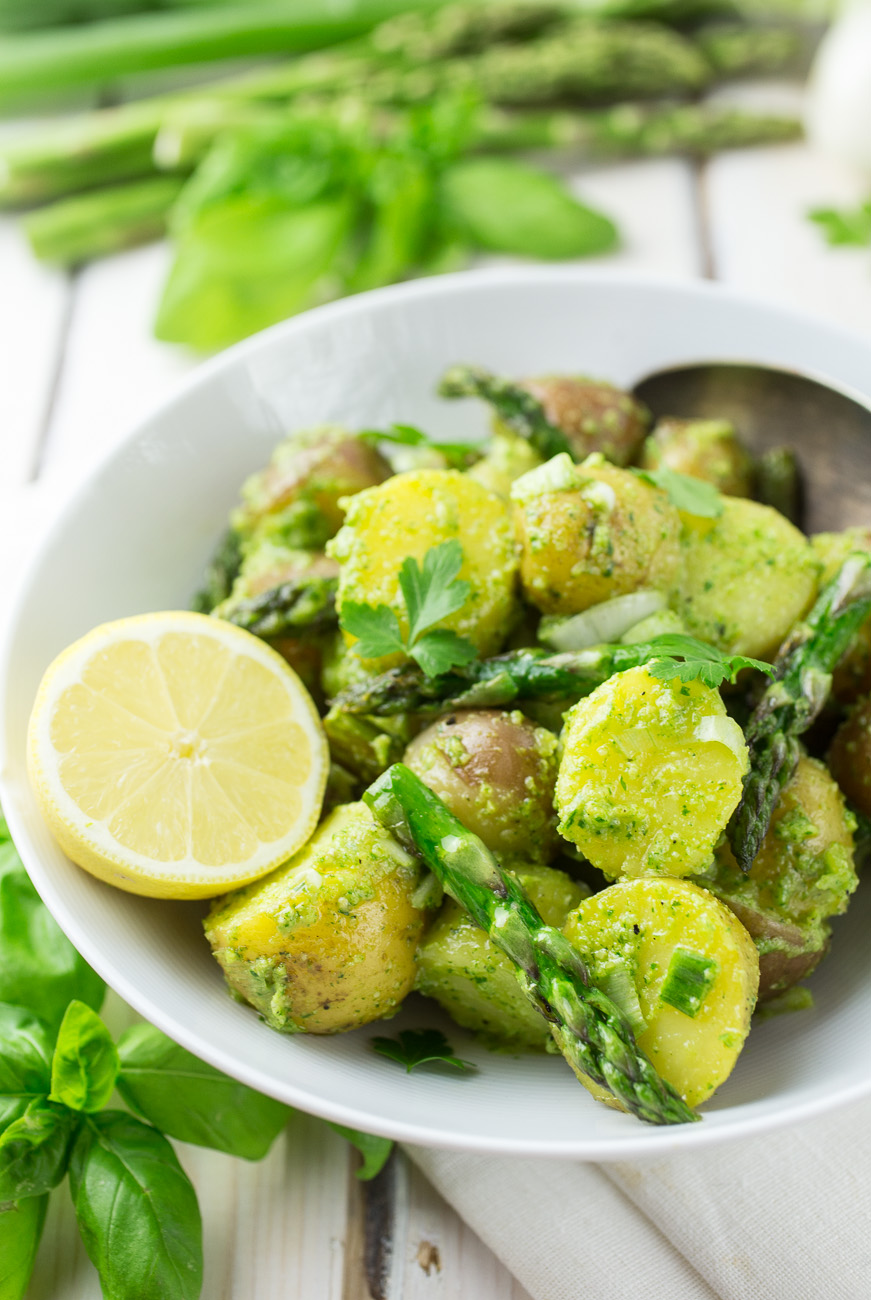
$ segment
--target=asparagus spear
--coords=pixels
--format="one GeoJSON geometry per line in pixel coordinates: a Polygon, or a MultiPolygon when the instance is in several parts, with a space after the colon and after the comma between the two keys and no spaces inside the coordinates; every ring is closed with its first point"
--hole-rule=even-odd
{"type": "Polygon", "coordinates": [[[362,796],[376,817],[408,850],[418,856],[498,948],[515,964],[517,979],[532,1004],[548,1022],[557,1045],[573,1069],[607,1090],[629,1111],[650,1124],[688,1123],[698,1118],[670,1085],[661,1079],[637,1045],[626,1015],[601,991],[592,984],[584,961],[559,930],[546,925],[519,883],[501,869],[493,855],[408,768],[398,762],[382,775],[362,796]]]}
{"type": "Polygon", "coordinates": [[[601,159],[659,156],[677,153],[700,157],[724,150],[787,142],[801,137],[803,124],[795,117],[759,114],[716,104],[646,105],[628,103],[601,110],[547,112],[507,110],[491,107],[481,113],[475,127],[474,146],[488,151],[549,148],[568,149],[601,159]]]}
{"type": "Polygon", "coordinates": [[[488,402],[501,422],[529,441],[536,451],[546,460],[560,453],[567,453],[574,459],[570,443],[561,430],[549,422],[539,401],[522,388],[510,381],[502,379],[479,367],[457,365],[447,371],[440,382],[438,392],[445,398],[478,397],[488,402]]]}
{"type": "Polygon", "coordinates": [[[195,612],[209,613],[228,597],[241,567],[242,559],[240,539],[234,529],[228,529],[220,539],[210,559],[205,571],[202,588],[193,597],[191,607],[195,612]]]}
{"type": "Polygon", "coordinates": [[[794,65],[802,49],[802,41],[797,28],[786,26],[757,26],[745,24],[730,24],[702,30],[695,38],[698,47],[718,78],[730,78],[750,76],[761,76],[784,72],[794,65]]]}
{"type": "Polygon", "coordinates": [[[267,639],[281,636],[303,629],[314,631],[336,626],[337,621],[336,606],[337,578],[314,574],[291,579],[250,598],[223,603],[215,611],[219,616],[259,637],[267,639]]]}
{"type": "Polygon", "coordinates": [[[750,754],[750,768],[744,780],[743,796],[729,823],[728,836],[737,863],[747,873],[758,853],[780,794],[792,775],[800,755],[799,737],[808,730],[828,698],[833,670],[849,646],[852,637],[871,612],[871,554],[857,552],[850,554],[833,580],[822,591],[804,623],[798,625],[777,657],[775,679],[766,689],[744,732],[750,754]]]}
{"type": "Polygon", "coordinates": [[[405,8],[434,6],[438,0],[355,0],[339,5],[325,5],[319,0],[260,0],[256,3],[165,14],[141,14],[82,26],[8,36],[0,47],[0,103],[78,85],[103,82],[110,77],[181,65],[260,54],[308,51],[344,41],[367,31],[405,8]]]}
{"type": "Polygon", "coordinates": [[[335,697],[331,704],[334,712],[379,716],[401,713],[435,713],[454,708],[501,707],[520,699],[572,702],[591,692],[617,672],[648,663],[665,652],[653,641],[626,645],[602,645],[579,651],[556,654],[541,648],[524,649],[473,662],[436,677],[428,677],[414,664],[401,665],[367,681],[352,685],[335,697]]]}
{"type": "Polygon", "coordinates": [[[793,523],[800,527],[803,514],[803,485],[800,466],[794,451],[788,447],[776,447],[760,455],[755,467],[755,496],[759,501],[776,509],[793,523]]]}
{"type": "Polygon", "coordinates": [[[42,261],[69,267],[161,237],[166,231],[169,210],[182,188],[182,179],[173,177],[158,177],[126,185],[75,196],[38,210],[26,217],[23,226],[34,252],[42,261]]]}

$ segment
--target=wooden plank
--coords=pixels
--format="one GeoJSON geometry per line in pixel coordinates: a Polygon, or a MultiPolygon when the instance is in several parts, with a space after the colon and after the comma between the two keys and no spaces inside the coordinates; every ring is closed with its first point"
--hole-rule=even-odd
{"type": "Polygon", "coordinates": [[[34,259],[16,221],[10,217],[0,218],[0,358],[0,495],[12,492],[33,477],[59,360],[71,297],[69,277],[39,265],[34,259]]]}
{"type": "Polygon", "coordinates": [[[166,396],[178,379],[196,364],[196,357],[156,342],[152,334],[152,323],[169,256],[166,244],[154,244],[99,261],[85,268],[78,276],[70,332],[44,450],[44,464],[53,471],[81,470],[125,434],[131,426],[166,396]]]}
{"type": "Polygon", "coordinates": [[[623,239],[620,250],[606,257],[591,259],[591,264],[612,265],[626,271],[651,272],[683,278],[697,276],[703,273],[702,244],[697,218],[695,170],[691,164],[681,159],[667,158],[586,168],[572,172],[569,179],[570,187],[577,197],[599,208],[617,222],[623,239]]]}
{"type": "Polygon", "coordinates": [[[806,144],[728,153],[709,162],[704,177],[712,263],[716,277],[735,287],[809,311],[862,331],[871,331],[871,258],[867,249],[829,248],[817,227],[806,216],[813,207],[852,206],[868,195],[868,181],[858,170],[817,153],[806,144]]]}
{"type": "Polygon", "coordinates": [[[388,1300],[512,1300],[531,1300],[528,1293],[427,1181],[419,1170],[402,1155],[408,1171],[407,1225],[403,1253],[397,1247],[396,1284],[388,1300]]]}

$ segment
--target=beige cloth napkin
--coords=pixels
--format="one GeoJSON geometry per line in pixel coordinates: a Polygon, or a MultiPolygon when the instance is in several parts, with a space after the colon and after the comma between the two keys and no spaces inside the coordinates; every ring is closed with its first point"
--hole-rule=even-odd
{"type": "Polygon", "coordinates": [[[408,1146],[407,1153],[439,1191],[536,1300],[748,1300],[871,1300],[871,1101],[861,1101],[818,1119],[771,1134],[654,1162],[592,1164],[486,1156],[408,1146]]]}

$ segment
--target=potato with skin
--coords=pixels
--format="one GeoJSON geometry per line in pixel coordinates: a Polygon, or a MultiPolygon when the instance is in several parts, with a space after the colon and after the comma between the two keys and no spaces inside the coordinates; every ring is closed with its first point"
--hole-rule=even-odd
{"type": "MultiPolygon", "coordinates": [[[[850,704],[871,693],[871,616],[857,630],[848,649],[837,666],[833,676],[832,694],[840,704],[850,704]]],[[[821,586],[829,582],[835,575],[849,554],[854,551],[871,551],[871,528],[853,527],[837,533],[820,533],[811,538],[812,548],[823,566],[820,582],[821,586]]]]}
{"type": "Polygon", "coordinates": [[[752,501],[723,496],[723,513],[715,520],[685,516],[682,538],[683,574],[674,607],[684,621],[688,632],[730,654],[740,654],[771,662],[791,627],[807,613],[817,594],[820,565],[806,537],[774,509],[752,501]]]}
{"type": "Polygon", "coordinates": [[[624,466],[632,461],[649,427],[651,414],[628,393],[607,382],[580,376],[555,376],[537,377],[519,381],[518,386],[531,394],[541,405],[548,422],[565,435],[571,447],[574,459],[580,461],[594,453],[601,453],[614,464],[624,466]]]}
{"type": "Polygon", "coordinates": [[[343,1032],[394,1014],[413,985],[415,974],[414,954],[423,928],[424,912],[414,898],[422,875],[416,862],[377,824],[364,803],[336,807],[305,847],[270,875],[217,901],[204,924],[207,938],[234,995],[254,1006],[272,1028],[285,1032],[325,1034],[343,1032]]]}
{"type": "MultiPolygon", "coordinates": [[[[619,882],[581,903],[562,929],[589,965],[594,982],[628,1004],[623,1007],[636,1022],[636,1040],[661,1076],[673,1085],[690,1107],[702,1104],[731,1073],[748,1033],[758,987],[759,963],[755,945],[735,915],[709,892],[687,881],[671,879],[641,879],[619,882]],[[697,982],[681,976],[688,969],[697,982]]],[[[596,1097],[620,1108],[612,1096],[579,1074],[596,1097]]]]}
{"type": "Polygon", "coordinates": [[[641,666],[615,675],[566,713],[555,799],[561,835],[576,844],[587,859],[611,879],[654,874],[684,876],[702,868],[712,857],[714,846],[741,797],[743,777],[749,766],[748,752],[740,727],[727,714],[719,693],[699,681],[658,680],[641,666]]]}
{"type": "Polygon", "coordinates": [[[517,535],[521,548],[520,574],[524,597],[545,614],[567,615],[581,612],[592,605],[641,588],[669,592],[678,576],[680,517],[661,490],[595,456],[576,466],[565,452],[515,481],[511,490],[517,535]]]}
{"type": "MultiPolygon", "coordinates": [[[[360,493],[347,503],[346,523],[326,550],[341,563],[338,603],[339,614],[346,600],[376,606],[383,603],[393,610],[405,635],[409,620],[399,584],[400,567],[407,556],[422,562],[428,550],[448,541],[459,540],[464,559],[458,577],[471,585],[466,604],[437,624],[469,639],[483,657],[498,651],[513,621],[516,605],[517,555],[507,503],[460,471],[426,469],[396,475],[380,486],[360,493]]],[[[388,655],[365,662],[366,669],[378,673],[403,661],[403,655],[388,655]]]]}
{"type": "Polygon", "coordinates": [[[643,446],[639,464],[646,469],[655,470],[665,467],[673,471],[709,482],[722,493],[739,497],[749,497],[752,491],[753,463],[750,454],[740,441],[731,422],[722,420],[699,420],[668,418],[659,421],[643,446]]]}
{"type": "Polygon", "coordinates": [[[257,535],[289,540],[291,545],[318,548],[334,535],[343,522],[344,512],[340,500],[385,480],[392,473],[389,464],[373,446],[339,426],[323,426],[294,434],[279,443],[266,467],[247,479],[242,489],[242,503],[231,515],[232,527],[244,538],[257,535]]]}
{"type": "Polygon", "coordinates": [[[727,844],[718,847],[714,865],[695,878],[733,910],[755,941],[760,955],[760,1003],[776,996],[810,974],[827,951],[830,934],[829,918],[843,912],[858,882],[853,859],[853,819],[836,784],[822,763],[803,755],[782,794],[757,857],[747,875],[739,869],[727,844]]]}
{"type": "MultiPolygon", "coordinates": [[[[519,984],[515,967],[456,902],[448,898],[418,949],[416,990],[437,1001],[455,1022],[478,1033],[490,1045],[517,1050],[554,1050],[547,1022],[533,1007],[519,984]]],[[[589,894],[587,887],[571,879],[566,873],[546,866],[523,864],[511,868],[547,924],[560,928],[570,912],[589,894]]]]}
{"type": "Polygon", "coordinates": [[[530,861],[546,861],[553,855],[557,841],[553,794],[557,771],[557,738],[552,732],[537,726],[517,710],[509,713],[496,709],[454,711],[431,725],[411,741],[402,761],[442,799],[468,830],[479,836],[493,852],[521,855],[530,861]]]}
{"type": "Polygon", "coordinates": [[[865,698],[855,705],[836,733],[828,755],[829,768],[839,787],[859,812],[871,818],[871,699],[865,698]]]}

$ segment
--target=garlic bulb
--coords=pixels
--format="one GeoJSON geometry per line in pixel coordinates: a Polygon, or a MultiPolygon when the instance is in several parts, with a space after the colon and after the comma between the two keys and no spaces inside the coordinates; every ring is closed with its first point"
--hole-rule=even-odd
{"type": "Polygon", "coordinates": [[[809,82],[805,125],[811,142],[828,154],[871,170],[871,0],[855,0],[826,35],[819,48],[809,82]]]}

